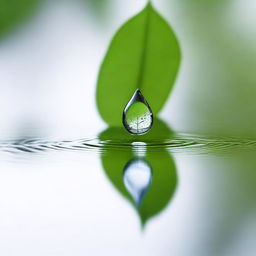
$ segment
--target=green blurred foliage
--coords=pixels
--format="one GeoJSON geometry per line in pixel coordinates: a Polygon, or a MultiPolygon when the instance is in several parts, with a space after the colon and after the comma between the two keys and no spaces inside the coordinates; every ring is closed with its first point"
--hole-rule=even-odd
{"type": "MultiPolygon", "coordinates": [[[[143,226],[149,219],[163,211],[170,201],[174,194],[177,183],[176,167],[172,158],[167,149],[163,147],[157,151],[147,150],[145,157],[139,158],[133,150],[132,147],[128,147],[122,150],[116,150],[116,148],[111,145],[111,141],[119,140],[123,143],[130,140],[134,140],[134,136],[130,135],[123,128],[114,128],[108,128],[99,135],[100,140],[106,140],[101,158],[102,164],[106,174],[109,179],[114,186],[124,197],[128,199],[135,208],[140,217],[143,226]],[[126,189],[123,180],[124,170],[128,162],[136,159],[141,159],[147,162],[151,166],[153,174],[152,178],[152,182],[139,207],[138,208],[132,197],[126,189]]],[[[140,140],[138,141],[153,141],[157,138],[164,139],[167,135],[171,136],[172,133],[165,123],[158,119],[157,118],[151,132],[145,135],[139,136],[140,140]]]]}
{"type": "Polygon", "coordinates": [[[96,12],[102,14],[106,8],[110,1],[108,0],[82,0],[89,4],[92,9],[96,12]]]}
{"type": "Polygon", "coordinates": [[[180,62],[180,51],[178,42],[172,30],[165,20],[155,11],[151,4],[148,4],[142,11],[127,22],[120,28],[113,38],[100,69],[97,87],[96,97],[98,109],[103,119],[111,126],[122,126],[121,118],[123,109],[136,89],[140,89],[148,102],[155,116],[161,110],[173,86],[177,73],[180,62]]]}
{"type": "Polygon", "coordinates": [[[0,0],[0,38],[6,35],[16,27],[22,24],[36,11],[39,4],[40,0],[0,0]]]}
{"type": "MultiPolygon", "coordinates": [[[[254,117],[256,109],[255,99],[256,97],[256,74],[255,70],[256,64],[256,36],[255,1],[247,1],[239,0],[235,1],[225,0],[211,1],[213,0],[202,0],[198,1],[188,0],[182,1],[174,0],[169,2],[169,7],[166,12],[166,17],[175,20],[175,27],[181,40],[183,56],[184,61],[181,73],[177,87],[177,99],[174,108],[179,110],[179,119],[175,124],[175,128],[181,132],[220,136],[230,136],[248,138],[255,138],[256,134],[256,120],[254,117]]],[[[170,109],[170,118],[173,113],[170,109]]]]}

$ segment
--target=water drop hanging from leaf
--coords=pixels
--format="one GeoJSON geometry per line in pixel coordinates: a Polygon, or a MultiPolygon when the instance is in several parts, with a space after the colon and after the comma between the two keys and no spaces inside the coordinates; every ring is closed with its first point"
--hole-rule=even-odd
{"type": "Polygon", "coordinates": [[[123,112],[123,122],[124,126],[130,134],[141,135],[147,133],[150,129],[153,123],[153,114],[150,107],[147,102],[146,100],[141,93],[140,90],[136,90],[132,97],[126,106],[123,112]]]}
{"type": "Polygon", "coordinates": [[[140,89],[143,93],[144,97],[150,102],[150,107],[155,115],[161,110],[173,86],[178,70],[180,62],[180,51],[178,42],[174,33],[167,22],[163,19],[149,3],[143,10],[125,23],[118,31],[113,38],[100,69],[98,78],[96,98],[99,112],[102,118],[111,126],[122,126],[122,112],[126,104],[136,89],[140,89]]]}

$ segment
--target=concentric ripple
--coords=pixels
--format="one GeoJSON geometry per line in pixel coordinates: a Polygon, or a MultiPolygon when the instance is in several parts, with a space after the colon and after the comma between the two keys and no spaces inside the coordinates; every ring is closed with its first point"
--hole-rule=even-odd
{"type": "Polygon", "coordinates": [[[170,139],[160,140],[142,141],[136,140],[120,140],[116,139],[106,140],[102,140],[98,138],[87,139],[69,140],[71,141],[65,140],[55,141],[39,139],[28,139],[18,140],[0,141],[0,152],[14,153],[36,153],[52,151],[92,151],[100,153],[104,153],[110,150],[124,150],[135,149],[143,152],[147,150],[154,151],[168,150],[172,152],[196,151],[197,153],[217,151],[229,151],[232,149],[245,149],[256,150],[256,140],[251,140],[228,138],[212,138],[200,136],[183,134],[177,134],[170,139]]]}

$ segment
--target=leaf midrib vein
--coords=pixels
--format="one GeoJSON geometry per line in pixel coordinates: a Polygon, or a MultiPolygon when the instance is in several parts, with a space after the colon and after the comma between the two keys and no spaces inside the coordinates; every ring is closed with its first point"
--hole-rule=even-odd
{"type": "Polygon", "coordinates": [[[142,46],[142,50],[140,60],[139,70],[138,75],[137,84],[137,88],[141,89],[142,91],[143,80],[144,82],[145,69],[145,65],[147,56],[147,52],[148,36],[149,32],[150,14],[150,8],[149,4],[146,8],[146,17],[144,33],[143,37],[142,46]]]}

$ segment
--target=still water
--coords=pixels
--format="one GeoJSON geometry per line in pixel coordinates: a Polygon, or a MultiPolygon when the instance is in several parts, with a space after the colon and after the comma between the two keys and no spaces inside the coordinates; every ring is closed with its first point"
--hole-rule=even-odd
{"type": "Polygon", "coordinates": [[[0,236],[1,244],[0,251],[2,255],[16,255],[20,252],[24,255],[175,255],[183,256],[198,255],[212,256],[241,255],[255,255],[256,209],[255,193],[256,189],[256,141],[245,140],[201,137],[183,134],[174,134],[168,138],[149,141],[131,143],[127,140],[115,138],[105,140],[97,136],[93,139],[85,139],[70,141],[51,141],[36,139],[1,141],[0,155],[1,159],[0,182],[0,236]]]}

